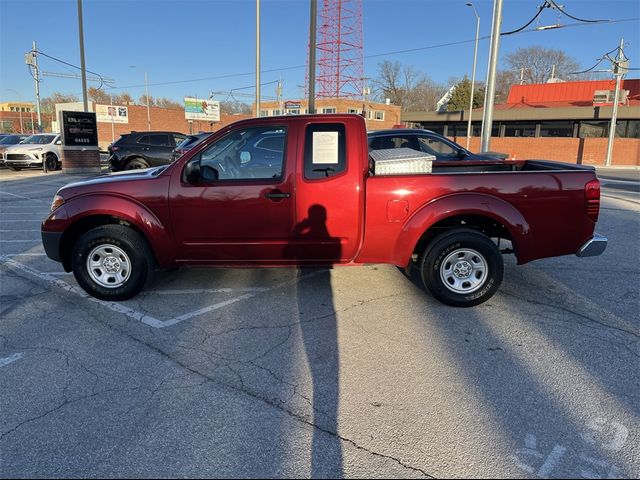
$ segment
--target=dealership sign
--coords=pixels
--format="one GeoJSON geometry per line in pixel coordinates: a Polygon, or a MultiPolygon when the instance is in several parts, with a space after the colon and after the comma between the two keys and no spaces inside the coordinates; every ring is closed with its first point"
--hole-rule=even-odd
{"type": "Polygon", "coordinates": [[[220,121],[220,105],[218,101],[209,100],[192,97],[184,97],[185,113],[185,118],[188,120],[202,120],[212,122],[220,121]]]}
{"type": "Polygon", "coordinates": [[[284,105],[284,108],[287,109],[300,109],[301,107],[301,102],[297,101],[286,101],[284,105]]]}
{"type": "Polygon", "coordinates": [[[86,147],[98,146],[96,114],[92,112],[85,112],[61,111],[62,121],[62,130],[63,142],[65,146],[82,146],[86,147]]]}
{"type": "Polygon", "coordinates": [[[95,104],[95,110],[97,118],[97,122],[114,123],[129,123],[128,112],[128,107],[124,106],[112,105],[107,105],[95,104]]]}

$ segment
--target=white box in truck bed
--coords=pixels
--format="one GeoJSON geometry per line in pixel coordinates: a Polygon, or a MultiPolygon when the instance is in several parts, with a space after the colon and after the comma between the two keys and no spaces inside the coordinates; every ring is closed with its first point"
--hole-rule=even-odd
{"type": "Polygon", "coordinates": [[[392,149],[383,149],[370,151],[370,156],[372,160],[372,168],[374,175],[392,175],[415,174],[428,174],[432,172],[432,164],[436,159],[435,155],[431,155],[408,148],[396,148],[392,149]]]}

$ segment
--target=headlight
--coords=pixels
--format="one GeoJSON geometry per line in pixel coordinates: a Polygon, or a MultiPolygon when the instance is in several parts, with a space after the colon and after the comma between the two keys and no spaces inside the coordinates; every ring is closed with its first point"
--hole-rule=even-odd
{"type": "Polygon", "coordinates": [[[51,211],[53,211],[63,204],[64,204],[64,200],[62,197],[62,196],[56,194],[53,199],[51,206],[51,211]]]}

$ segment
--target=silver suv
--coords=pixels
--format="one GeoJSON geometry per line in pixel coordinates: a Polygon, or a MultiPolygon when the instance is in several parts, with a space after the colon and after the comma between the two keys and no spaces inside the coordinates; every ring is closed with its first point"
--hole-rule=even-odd
{"type": "Polygon", "coordinates": [[[62,143],[60,134],[35,134],[28,137],[19,144],[10,147],[5,151],[4,156],[5,165],[14,171],[18,171],[23,168],[34,167],[42,168],[44,162],[46,162],[47,170],[55,170],[61,168],[61,155],[62,143]]]}

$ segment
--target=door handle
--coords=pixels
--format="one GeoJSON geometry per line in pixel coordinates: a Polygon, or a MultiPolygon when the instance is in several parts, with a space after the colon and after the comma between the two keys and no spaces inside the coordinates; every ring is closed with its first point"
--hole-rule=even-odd
{"type": "Polygon", "coordinates": [[[292,194],[276,191],[275,192],[271,192],[264,195],[265,198],[272,199],[279,199],[290,198],[292,194]]]}

